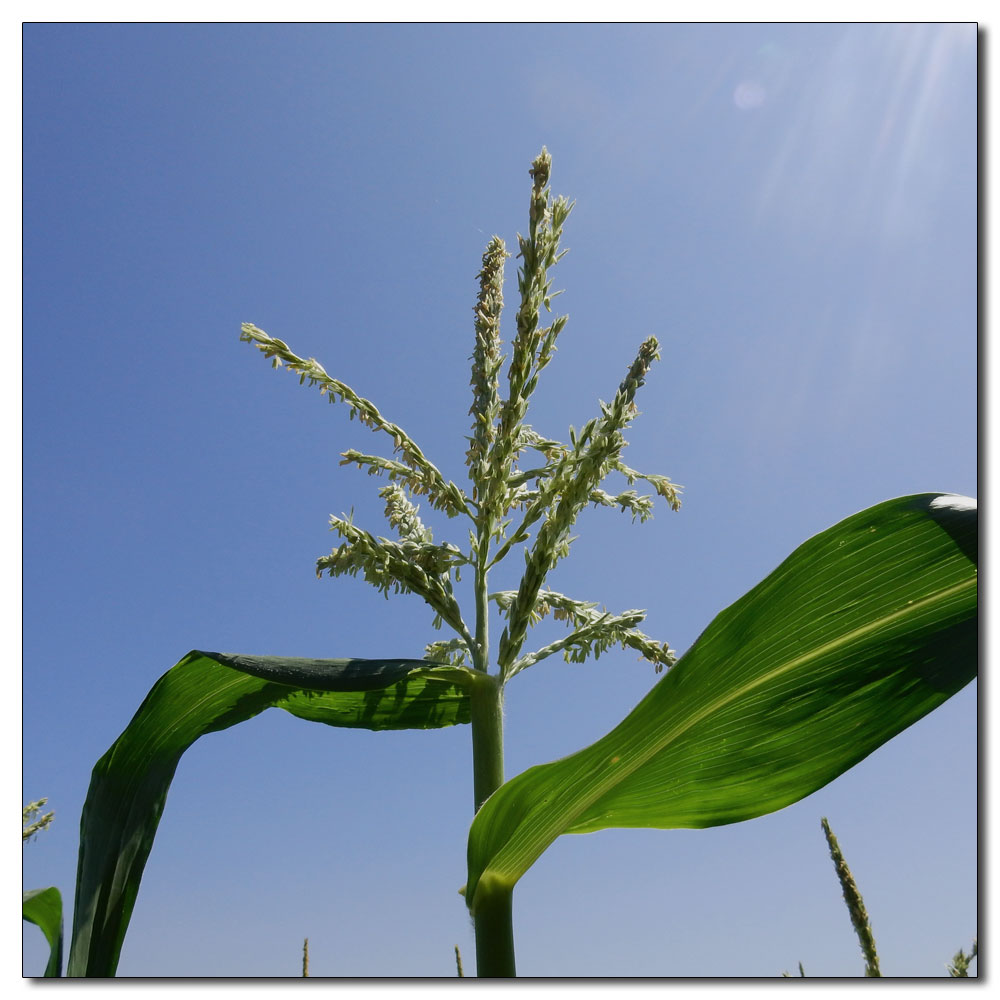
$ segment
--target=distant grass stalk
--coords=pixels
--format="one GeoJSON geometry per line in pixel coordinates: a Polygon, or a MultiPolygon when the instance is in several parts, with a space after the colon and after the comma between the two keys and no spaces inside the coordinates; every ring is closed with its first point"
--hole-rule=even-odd
{"type": "Polygon", "coordinates": [[[823,829],[848,910],[865,959],[865,977],[880,977],[879,964],[874,938],[864,903],[855,881],[825,816],[821,821],[823,829]]]}

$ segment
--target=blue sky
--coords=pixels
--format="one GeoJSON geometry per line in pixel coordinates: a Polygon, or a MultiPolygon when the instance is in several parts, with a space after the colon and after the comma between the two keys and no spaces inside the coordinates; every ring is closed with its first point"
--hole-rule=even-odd
{"type": "MultiPolygon", "coordinates": [[[[614,609],[648,608],[644,631],[683,651],[712,619],[812,534],[880,499],[931,490],[977,495],[976,188],[976,32],[968,25],[30,25],[24,29],[24,799],[48,796],[57,822],[24,850],[24,885],[74,887],[79,814],[93,764],[119,734],[154,681],[191,648],[302,656],[418,656],[435,634],[418,598],[385,599],[356,579],[315,580],[314,560],[335,545],[326,518],[354,508],[357,523],[382,532],[379,483],[337,463],[346,447],[379,452],[381,442],[237,340],[240,321],[250,321],[326,366],[408,431],[449,479],[463,478],[475,278],[486,241],[526,230],[530,163],[544,143],[553,155],[553,190],[576,200],[555,279],[569,321],[530,411],[534,427],[561,440],[611,396],[642,340],[655,333],[663,351],[643,390],[625,461],[685,485],[683,509],[638,526],[609,510],[588,511],[551,585],[614,609]]],[[[469,729],[388,734],[329,730],[274,712],[202,740],[181,760],[118,968],[122,976],[296,976],[303,937],[309,936],[313,976],[453,976],[455,944],[473,966],[473,932],[460,896],[472,795],[469,729]]],[[[710,831],[611,831],[557,840],[514,894],[519,973],[526,976],[775,976],[802,961],[808,975],[859,975],[863,967],[819,826],[828,816],[863,891],[887,975],[935,976],[977,934],[976,684],[824,789],[775,815],[710,831]]],[[[514,679],[507,691],[506,773],[573,752],[611,729],[656,680],[650,665],[612,652],[581,666],[550,659],[514,679]]],[[[26,927],[24,972],[45,967],[41,935],[26,927]]],[[[508,268],[506,337],[517,300],[513,262],[508,268]]],[[[423,508],[438,538],[466,539],[423,508]]]]}

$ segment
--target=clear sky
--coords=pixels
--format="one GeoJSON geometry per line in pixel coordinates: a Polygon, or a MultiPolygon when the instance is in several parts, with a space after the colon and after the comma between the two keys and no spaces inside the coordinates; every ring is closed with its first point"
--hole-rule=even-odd
{"type": "MultiPolygon", "coordinates": [[[[529,420],[560,440],[610,399],[643,338],[656,334],[663,354],[642,391],[625,461],[685,485],[683,509],[641,525],[603,508],[580,517],[578,541],[550,584],[613,609],[648,608],[644,631],[683,652],[709,622],[812,534],[881,499],[930,490],[977,495],[976,180],[976,30],[966,25],[29,25],[24,28],[24,800],[48,795],[56,824],[24,849],[25,887],[57,885],[72,904],[80,811],[93,765],[121,731],[154,681],[191,648],[297,656],[417,657],[436,634],[418,597],[384,598],[357,579],[315,580],[313,563],[336,543],[326,518],[354,508],[357,524],[383,533],[379,483],[337,463],[346,447],[383,453],[383,443],[237,339],[246,320],[322,363],[406,429],[449,479],[463,479],[476,275],[487,239],[526,231],[530,162],[544,143],[553,155],[553,190],[576,200],[554,281],[569,319],[529,420]]],[[[976,683],[826,788],[771,817],[707,831],[611,831],[559,839],[520,882],[514,896],[518,971],[525,976],[777,976],[802,964],[809,976],[859,976],[864,968],[819,824],[828,817],[864,894],[886,975],[934,976],[977,935],[976,683]]],[[[307,935],[313,976],[452,976],[455,944],[474,967],[473,931],[460,895],[473,796],[469,728],[392,734],[326,729],[275,711],[195,744],[178,769],[121,956],[121,976],[297,976],[307,935]]],[[[516,677],[507,690],[506,773],[576,751],[610,730],[657,680],[651,666],[619,651],[578,666],[554,657],[516,677]]],[[[44,969],[43,937],[26,924],[24,972],[44,969]]],[[[465,531],[424,509],[437,537],[465,545],[465,531]]],[[[511,261],[507,289],[509,339],[518,291],[511,261]]]]}

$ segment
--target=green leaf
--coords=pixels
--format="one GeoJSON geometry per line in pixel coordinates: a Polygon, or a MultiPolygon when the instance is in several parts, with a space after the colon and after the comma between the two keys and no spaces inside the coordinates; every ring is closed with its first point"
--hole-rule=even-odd
{"type": "Polygon", "coordinates": [[[977,674],[977,514],[975,501],[951,494],[922,494],[888,501],[854,515],[807,541],[758,586],[716,617],[690,650],[615,729],[591,746],[561,760],[532,768],[503,785],[484,804],[469,830],[467,899],[472,909],[494,895],[507,892],[559,834],[589,832],[611,827],[697,828],[734,823],[778,810],[824,786],[962,688],[977,674]]]}
{"type": "Polygon", "coordinates": [[[62,900],[59,890],[54,887],[23,891],[22,911],[23,919],[37,925],[43,932],[50,946],[50,957],[44,974],[46,978],[61,977],[63,934],[62,900]]]}
{"type": "Polygon", "coordinates": [[[192,651],[156,682],[125,731],[95,766],[82,817],[73,934],[67,976],[113,976],[144,868],[178,761],[185,750],[204,734],[227,728],[277,706],[303,719],[335,726],[372,729],[435,728],[470,721],[469,688],[476,676],[468,669],[432,664],[422,660],[294,659],[192,651]]]}

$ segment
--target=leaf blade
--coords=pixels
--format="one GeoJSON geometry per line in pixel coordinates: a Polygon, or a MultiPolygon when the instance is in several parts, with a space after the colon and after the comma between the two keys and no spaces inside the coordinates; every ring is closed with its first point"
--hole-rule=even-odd
{"type": "Polygon", "coordinates": [[[736,822],[782,808],[823,786],[960,689],[976,675],[976,503],[949,495],[923,494],[889,501],[856,514],[804,543],[769,576],[714,620],[689,651],[618,726],[594,744],[562,760],[532,768],[507,783],[484,804],[470,830],[467,899],[474,908],[477,890],[509,889],[560,833],[590,832],[611,826],[700,827],[736,822]]]}
{"type": "Polygon", "coordinates": [[[50,955],[44,974],[44,978],[56,978],[61,976],[63,942],[63,911],[61,894],[55,886],[41,889],[24,891],[22,895],[22,912],[23,920],[33,923],[42,930],[50,946],[50,955]]]}
{"type": "Polygon", "coordinates": [[[312,660],[194,651],[190,652],[156,682],[124,732],[95,766],[83,812],[72,940],[67,976],[113,977],[143,872],[179,758],[200,736],[235,725],[275,706],[304,719],[340,727],[373,729],[434,728],[470,721],[468,687],[474,680],[470,670],[415,660],[312,660]]]}

